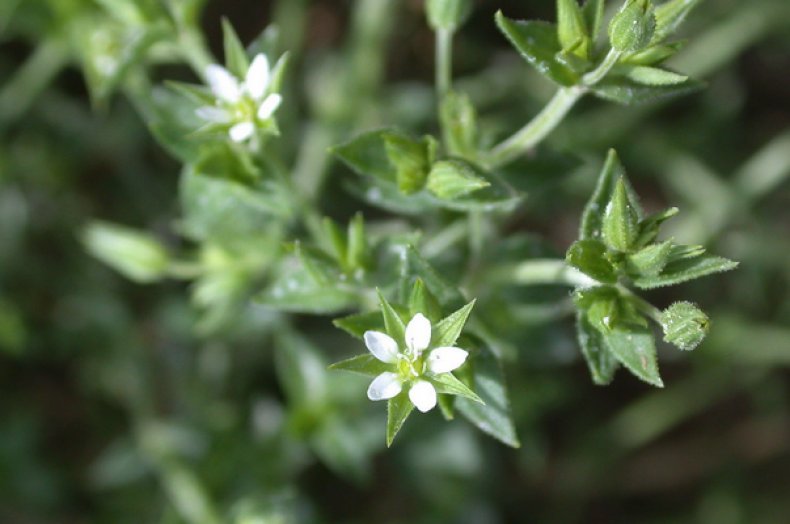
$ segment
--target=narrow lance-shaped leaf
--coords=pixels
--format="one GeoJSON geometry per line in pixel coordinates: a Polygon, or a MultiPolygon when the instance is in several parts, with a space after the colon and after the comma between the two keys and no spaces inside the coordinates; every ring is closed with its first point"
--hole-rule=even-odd
{"type": "Polygon", "coordinates": [[[478,175],[473,167],[459,158],[436,162],[431,169],[427,181],[427,189],[440,198],[451,200],[467,195],[490,185],[488,181],[478,175]]]}
{"type": "Polygon", "coordinates": [[[392,365],[389,365],[379,360],[372,355],[368,354],[362,354],[330,365],[328,369],[347,371],[367,376],[375,377],[386,371],[392,371],[392,365]]]}
{"type": "Polygon", "coordinates": [[[388,401],[388,413],[386,433],[386,442],[388,447],[390,447],[395,437],[402,427],[409,415],[413,411],[414,407],[408,397],[408,395],[405,391],[388,401]]]}
{"type": "Polygon", "coordinates": [[[693,8],[700,3],[700,0],[670,0],[658,6],[655,10],[656,25],[655,32],[652,39],[652,43],[659,43],[667,37],[673,34],[682,23],[693,8]]]}
{"type": "Polygon", "coordinates": [[[608,153],[606,161],[600,174],[594,191],[583,211],[579,235],[579,239],[600,239],[604,212],[613,191],[616,181],[625,175],[625,171],[619,159],[615,150],[611,149],[608,153]]]}
{"type": "Polygon", "coordinates": [[[581,9],[576,0],[557,0],[557,28],[558,38],[563,51],[568,51],[573,49],[575,54],[583,58],[587,58],[589,50],[589,35],[587,31],[586,23],[581,9]]]}
{"type": "Polygon", "coordinates": [[[405,339],[405,326],[401,318],[392,306],[379,290],[378,293],[382,315],[387,333],[399,343],[405,339]]]}
{"type": "Polygon", "coordinates": [[[686,258],[668,263],[660,274],[653,276],[643,276],[634,280],[636,286],[643,289],[648,289],[672,285],[696,279],[701,277],[734,269],[738,266],[738,263],[725,258],[713,255],[706,254],[690,258],[686,258]]]}
{"type": "Polygon", "coordinates": [[[444,318],[434,327],[432,337],[432,345],[435,347],[453,346],[460,335],[464,326],[475,303],[475,300],[473,300],[453,313],[444,318]]]}
{"type": "Polygon", "coordinates": [[[644,66],[635,66],[628,69],[625,75],[627,78],[639,84],[650,86],[669,86],[682,84],[688,80],[688,76],[676,73],[660,68],[644,66]]]}
{"type": "Polygon", "coordinates": [[[231,24],[227,19],[223,18],[222,22],[225,62],[228,70],[239,79],[244,79],[249,67],[249,61],[244,48],[231,24]]]}
{"type": "Polygon", "coordinates": [[[617,181],[611,200],[607,204],[602,221],[602,236],[605,244],[611,249],[622,252],[630,251],[638,235],[638,216],[636,208],[627,190],[624,176],[617,181]]]}
{"type": "Polygon", "coordinates": [[[412,288],[409,300],[409,314],[413,316],[418,313],[422,313],[433,323],[439,322],[441,315],[441,309],[436,299],[430,291],[425,285],[422,279],[417,278],[412,288]]]}
{"type": "Polygon", "coordinates": [[[484,405],[484,401],[471,389],[458,379],[451,373],[443,373],[430,378],[430,382],[434,385],[438,393],[452,395],[462,397],[484,405]]]}

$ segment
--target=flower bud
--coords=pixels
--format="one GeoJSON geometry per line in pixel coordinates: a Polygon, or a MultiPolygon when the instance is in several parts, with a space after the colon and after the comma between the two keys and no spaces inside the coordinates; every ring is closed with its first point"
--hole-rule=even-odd
{"type": "Polygon", "coordinates": [[[703,341],[708,332],[710,323],[708,316],[695,305],[689,302],[676,302],[663,311],[661,315],[661,323],[664,333],[664,340],[675,345],[683,350],[693,350],[703,341]]]}
{"type": "Polygon", "coordinates": [[[653,3],[649,0],[627,0],[621,9],[612,20],[609,26],[609,37],[612,48],[623,53],[631,53],[636,52],[648,46],[655,32],[656,24],[653,3]]]}

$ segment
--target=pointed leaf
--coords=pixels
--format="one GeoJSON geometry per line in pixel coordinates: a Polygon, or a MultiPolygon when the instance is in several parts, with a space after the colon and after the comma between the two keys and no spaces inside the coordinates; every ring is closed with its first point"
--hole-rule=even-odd
{"type": "Polygon", "coordinates": [[[444,140],[450,155],[455,155],[473,160],[477,150],[477,113],[468,96],[451,90],[445,95],[442,103],[440,115],[444,140]]]}
{"type": "Polygon", "coordinates": [[[347,235],[348,243],[346,259],[351,270],[368,267],[368,249],[366,236],[364,219],[361,213],[357,213],[349,223],[347,235]]]}
{"type": "Polygon", "coordinates": [[[226,67],[237,79],[244,80],[250,65],[245,49],[241,43],[235,30],[227,19],[222,18],[223,40],[226,67]]]}
{"type": "Polygon", "coordinates": [[[614,358],[605,342],[603,335],[596,329],[592,325],[588,319],[586,312],[578,310],[576,320],[577,338],[583,355],[591,375],[593,382],[597,385],[607,385],[612,382],[616,371],[619,366],[619,362],[614,358]]]}
{"type": "Polygon", "coordinates": [[[583,15],[582,10],[576,0],[557,0],[557,31],[558,39],[563,51],[568,52],[572,50],[573,53],[583,58],[587,58],[589,51],[590,40],[585,19],[583,15]]]}
{"type": "Polygon", "coordinates": [[[676,73],[660,68],[645,66],[634,66],[629,68],[625,73],[626,78],[641,85],[652,86],[669,86],[682,84],[689,80],[688,76],[676,73]]]}
{"type": "Polygon", "coordinates": [[[488,351],[481,351],[475,355],[472,370],[472,381],[474,390],[482,400],[484,404],[461,397],[457,397],[455,403],[456,409],[466,418],[481,430],[509,446],[516,448],[520,446],[513,421],[503,372],[496,358],[488,351]]]}
{"type": "Polygon", "coordinates": [[[427,317],[433,323],[439,322],[441,316],[441,309],[437,300],[425,285],[422,279],[417,278],[412,288],[409,300],[409,312],[411,316],[421,313],[427,317]]]}
{"type": "Polygon", "coordinates": [[[662,272],[655,276],[645,276],[634,279],[634,283],[638,288],[649,289],[677,284],[709,275],[734,269],[738,266],[738,262],[714,255],[705,254],[690,258],[685,258],[668,263],[662,272]]]}
{"type": "Polygon", "coordinates": [[[600,240],[587,239],[585,240],[580,240],[571,245],[566,255],[566,260],[568,264],[578,269],[589,276],[601,282],[608,283],[615,283],[617,280],[617,273],[615,269],[606,257],[607,252],[606,247],[600,240]]]}
{"type": "Polygon", "coordinates": [[[593,93],[600,98],[625,105],[630,105],[659,102],[699,91],[704,84],[690,79],[680,84],[665,86],[645,86],[621,76],[610,75],[606,78],[591,88],[593,93]]]}
{"type": "Polygon", "coordinates": [[[640,221],[639,228],[639,236],[636,242],[636,247],[642,247],[654,241],[658,235],[660,227],[663,222],[676,215],[680,211],[675,206],[658,213],[651,215],[640,221]]]}
{"type": "Polygon", "coordinates": [[[405,340],[405,326],[403,321],[398,313],[386,299],[379,290],[378,294],[380,302],[381,311],[386,331],[401,347],[405,340]]]}
{"type": "Polygon", "coordinates": [[[362,354],[330,365],[328,369],[347,371],[367,376],[375,377],[386,371],[393,371],[393,365],[382,362],[370,354],[362,354]]]}
{"type": "Polygon", "coordinates": [[[405,266],[401,269],[403,274],[421,278],[426,286],[437,299],[442,307],[457,307],[458,304],[464,302],[464,297],[456,287],[447,282],[445,278],[439,274],[429,262],[423,258],[415,248],[411,245],[407,247],[406,256],[403,261],[405,266]]]}
{"type": "Polygon", "coordinates": [[[657,244],[653,244],[645,247],[635,253],[628,255],[626,262],[626,266],[630,275],[638,278],[643,276],[648,277],[658,275],[664,268],[669,260],[670,253],[672,249],[672,243],[670,240],[657,244]]]}
{"type": "Polygon", "coordinates": [[[614,149],[610,149],[605,163],[600,174],[594,191],[583,211],[579,235],[579,239],[601,239],[602,231],[603,215],[614,189],[616,181],[625,176],[625,171],[614,149]]]}
{"type": "Polygon", "coordinates": [[[388,401],[388,413],[386,437],[387,447],[390,447],[395,437],[402,427],[408,417],[415,407],[410,400],[406,391],[405,391],[388,401]]]}
{"type": "Polygon", "coordinates": [[[362,339],[365,332],[370,330],[379,331],[384,329],[381,312],[376,311],[370,312],[351,315],[333,320],[333,324],[337,327],[345,331],[356,338],[362,339]]]}
{"type": "Polygon", "coordinates": [[[440,347],[453,346],[459,337],[475,303],[475,300],[473,300],[450,315],[441,320],[433,329],[432,343],[432,347],[440,347]]]}
{"type": "Polygon", "coordinates": [[[436,389],[438,393],[462,397],[479,403],[484,404],[483,400],[465,384],[459,380],[451,373],[443,373],[429,378],[429,379],[436,389]]]}
{"type": "Polygon", "coordinates": [[[580,77],[567,67],[556,60],[555,56],[561,49],[556,28],[553,24],[539,21],[517,21],[508,19],[499,10],[495,17],[497,25],[511,43],[519,52],[540,74],[561,85],[566,86],[574,85],[580,77]]]}
{"type": "Polygon", "coordinates": [[[657,43],[672,35],[682,23],[691,10],[701,1],[699,0],[670,0],[658,6],[655,10],[656,27],[652,42],[657,43]]]}
{"type": "Polygon", "coordinates": [[[394,132],[390,129],[381,129],[363,133],[343,144],[331,148],[329,152],[336,156],[356,172],[361,175],[372,176],[385,180],[395,181],[396,170],[389,160],[385,144],[385,135],[394,132]]]}
{"type": "Polygon", "coordinates": [[[640,326],[620,325],[602,334],[607,346],[615,358],[640,379],[656,387],[663,387],[663,383],[659,374],[653,335],[648,328],[640,326]]]}
{"type": "Polygon", "coordinates": [[[393,133],[387,133],[383,135],[386,154],[395,171],[396,182],[400,191],[405,194],[410,194],[420,190],[424,187],[430,166],[430,147],[428,142],[414,139],[405,135],[393,133]]]}
{"type": "Polygon", "coordinates": [[[466,162],[459,159],[452,159],[437,162],[433,165],[428,176],[427,183],[428,190],[438,197],[444,199],[453,200],[489,186],[489,182],[477,174],[476,169],[466,162]]]}
{"type": "Polygon", "coordinates": [[[602,221],[602,238],[605,244],[612,250],[623,252],[629,252],[637,239],[638,233],[638,215],[634,204],[626,188],[625,178],[621,177],[617,182],[611,199],[606,207],[602,221]]]}

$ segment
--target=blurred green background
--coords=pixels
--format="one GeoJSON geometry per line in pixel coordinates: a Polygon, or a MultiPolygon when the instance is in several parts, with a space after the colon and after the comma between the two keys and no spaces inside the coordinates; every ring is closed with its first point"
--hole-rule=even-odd
{"type": "MultiPolygon", "coordinates": [[[[517,228],[543,236],[541,251],[560,256],[574,238],[578,217],[608,147],[616,147],[648,209],[677,204],[682,214],[671,222],[672,236],[741,262],[740,269],[647,297],[662,308],[678,297],[696,301],[711,314],[712,335],[693,354],[659,349],[666,389],[654,391],[622,372],[610,387],[594,387],[576,349],[571,318],[540,308],[545,289],[512,290],[523,298],[518,359],[506,369],[522,448],[508,449],[460,420],[445,424],[437,413],[411,420],[391,450],[383,449],[383,410],[363,404],[364,381],[324,373],[326,363],[361,349],[322,317],[296,317],[305,338],[272,341],[276,314],[244,304],[217,328],[205,329],[205,312],[190,304],[188,284],[169,282],[143,286],[130,283],[88,255],[80,241],[81,227],[98,218],[148,230],[176,248],[189,248],[175,234],[179,164],[157,145],[137,111],[121,93],[103,97],[85,87],[83,38],[106,30],[108,1],[0,0],[0,522],[7,523],[336,523],[666,522],[715,524],[790,523],[790,9],[787,0],[705,0],[682,28],[690,42],[670,65],[709,83],[704,91],[666,104],[628,108],[586,99],[543,145],[547,159],[525,178],[530,197],[517,228]],[[308,355],[299,361],[303,385],[293,378],[286,351],[308,355]]],[[[292,102],[282,146],[293,155],[306,143],[318,151],[365,128],[389,122],[417,131],[433,130],[433,40],[418,0],[237,2],[209,1],[199,18],[216,56],[221,54],[220,17],[226,16],[246,42],[275,20],[293,57],[286,94],[292,102]],[[349,62],[356,68],[358,93],[337,88],[349,62]],[[351,101],[354,110],[332,110],[351,101]]],[[[509,17],[554,19],[553,2],[480,1],[456,40],[457,86],[470,94],[490,130],[514,130],[549,99],[553,88],[531,71],[496,31],[492,15],[500,7],[509,17]]],[[[344,167],[332,163],[323,201],[328,212],[345,218],[362,206],[343,191],[344,167]]],[[[148,66],[153,78],[194,80],[187,69],[164,60],[148,66]]]]}

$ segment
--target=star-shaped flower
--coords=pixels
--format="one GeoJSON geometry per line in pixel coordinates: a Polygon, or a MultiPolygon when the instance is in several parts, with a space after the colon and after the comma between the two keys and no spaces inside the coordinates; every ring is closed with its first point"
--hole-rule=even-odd
{"type": "Polygon", "coordinates": [[[253,59],[243,80],[238,79],[224,67],[217,64],[208,65],[205,70],[205,77],[209,87],[216,98],[214,105],[200,106],[196,112],[198,116],[212,125],[227,127],[230,138],[235,142],[244,142],[254,137],[256,129],[270,127],[273,115],[282,102],[282,96],[277,93],[271,93],[272,72],[267,57],[260,52],[253,59]]]}
{"type": "Polygon", "coordinates": [[[435,376],[450,372],[458,368],[466,361],[468,354],[466,350],[452,346],[438,347],[426,352],[430,345],[432,328],[429,320],[422,313],[416,313],[405,328],[405,340],[403,345],[399,345],[391,336],[378,331],[366,331],[363,336],[367,348],[374,357],[383,363],[392,365],[393,370],[380,373],[372,382],[367,391],[368,398],[374,401],[390,399],[400,394],[404,388],[408,388],[408,396],[414,406],[423,413],[434,408],[437,402],[437,392],[430,379],[435,376]]]}

